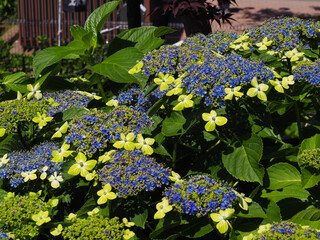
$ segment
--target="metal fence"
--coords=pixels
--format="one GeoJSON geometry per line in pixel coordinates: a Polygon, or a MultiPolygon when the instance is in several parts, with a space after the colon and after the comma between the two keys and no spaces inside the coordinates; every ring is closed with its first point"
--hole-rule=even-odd
{"type": "MultiPolygon", "coordinates": [[[[40,47],[44,43],[39,42],[38,36],[42,36],[47,39],[48,46],[51,46],[58,43],[58,14],[59,0],[18,0],[18,15],[20,31],[20,43],[24,48],[35,47],[40,47]]],[[[63,12],[63,4],[61,4],[61,39],[65,42],[70,42],[72,38],[69,28],[73,25],[78,25],[83,26],[86,19],[92,11],[106,2],[102,0],[92,0],[87,2],[87,11],[83,12],[63,12]]],[[[116,12],[113,12],[106,23],[106,28],[110,28],[114,27],[114,23],[116,20],[116,12]]],[[[107,40],[117,33],[117,28],[112,31],[106,33],[107,40]]]]}

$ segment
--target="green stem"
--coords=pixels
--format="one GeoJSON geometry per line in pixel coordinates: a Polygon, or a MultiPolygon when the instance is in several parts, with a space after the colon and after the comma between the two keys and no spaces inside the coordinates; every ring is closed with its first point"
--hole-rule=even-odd
{"type": "Polygon", "coordinates": [[[302,129],[301,125],[300,110],[298,104],[298,102],[295,102],[294,105],[296,116],[297,123],[298,127],[299,140],[301,140],[303,137],[302,129]]]}
{"type": "Polygon", "coordinates": [[[19,124],[18,124],[17,128],[17,132],[21,143],[25,149],[27,149],[27,145],[23,137],[21,132],[21,128],[19,124]]]}
{"type": "Polygon", "coordinates": [[[174,171],[176,167],[176,163],[177,149],[177,142],[175,142],[174,145],[172,157],[172,167],[174,171]]]}
{"type": "Polygon", "coordinates": [[[207,154],[209,152],[215,147],[220,144],[221,140],[219,140],[214,144],[207,150],[206,149],[207,154]]]}
{"type": "Polygon", "coordinates": [[[107,100],[103,87],[100,79],[97,80],[98,87],[100,91],[102,97],[105,102],[107,102],[107,100]]]}

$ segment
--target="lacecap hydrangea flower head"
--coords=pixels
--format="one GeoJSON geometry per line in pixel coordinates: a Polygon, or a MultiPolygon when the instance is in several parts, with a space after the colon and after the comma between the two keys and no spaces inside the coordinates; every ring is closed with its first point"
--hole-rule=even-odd
{"type": "Polygon", "coordinates": [[[141,150],[136,150],[132,151],[114,151],[110,156],[109,160],[105,162],[104,167],[97,172],[103,185],[110,184],[116,191],[119,197],[123,197],[135,195],[142,191],[151,191],[164,185],[168,185],[170,181],[171,170],[163,165],[158,163],[154,159],[143,154],[141,150]]]}
{"type": "Polygon", "coordinates": [[[196,175],[191,177],[187,180],[177,181],[172,185],[165,190],[164,193],[165,198],[167,198],[170,205],[174,206],[174,208],[180,212],[190,215],[204,216],[210,213],[214,213],[220,210],[224,210],[232,208],[235,203],[238,199],[238,197],[231,187],[221,181],[217,181],[213,179],[206,175],[196,175]]]}
{"type": "Polygon", "coordinates": [[[50,106],[50,102],[46,100],[42,100],[33,102],[32,101],[28,101],[25,99],[20,100],[11,100],[0,102],[0,116],[1,114],[0,123],[0,129],[6,129],[6,133],[17,132],[19,126],[23,123],[28,122],[32,122],[32,119],[37,116],[37,113],[42,114],[46,114],[50,106]]]}
{"type": "Polygon", "coordinates": [[[39,178],[42,173],[44,168],[46,168],[46,173],[47,175],[61,172],[61,166],[62,162],[52,162],[53,155],[53,151],[58,150],[59,148],[59,144],[54,142],[44,142],[34,146],[31,150],[27,151],[16,151],[8,153],[0,158],[1,161],[0,166],[0,178],[9,180],[11,186],[16,188],[19,184],[39,178]]]}
{"type": "Polygon", "coordinates": [[[6,232],[11,234],[9,235],[14,235],[14,239],[32,239],[37,236],[38,236],[40,228],[45,224],[51,221],[50,216],[53,208],[57,206],[58,202],[58,199],[53,199],[46,202],[42,201],[38,196],[41,195],[41,191],[37,193],[32,192],[27,195],[23,196],[17,195],[16,197],[14,193],[8,193],[4,200],[0,202],[0,223],[3,224],[2,228],[6,230],[6,232]]]}
{"type": "Polygon", "coordinates": [[[215,53],[219,55],[224,54],[230,50],[229,46],[231,42],[237,38],[237,35],[233,33],[229,33],[218,31],[207,36],[200,34],[194,36],[186,39],[180,46],[173,46],[169,45],[163,46],[158,49],[146,54],[142,61],[143,63],[142,71],[146,76],[155,75],[159,76],[160,72],[164,74],[175,74],[178,69],[184,69],[192,64],[205,59],[207,54],[211,53],[215,53]]]}
{"type": "Polygon", "coordinates": [[[319,23],[307,20],[300,19],[295,17],[281,17],[277,18],[272,18],[267,20],[260,26],[254,28],[248,31],[247,34],[252,40],[254,44],[262,42],[265,37],[272,42],[271,46],[267,48],[275,52],[280,52],[292,50],[296,48],[301,48],[304,44],[304,38],[313,39],[318,38],[317,33],[318,28],[319,29],[320,25],[319,23]]]}
{"type": "Polygon", "coordinates": [[[129,107],[123,106],[119,106],[109,113],[99,110],[94,109],[83,116],[74,118],[70,123],[69,132],[65,139],[65,141],[75,147],[77,151],[81,151],[86,155],[90,157],[99,150],[103,150],[108,146],[108,142],[110,143],[115,140],[120,140],[121,133],[126,135],[131,132],[138,134],[145,128],[150,127],[152,123],[152,121],[146,114],[129,107]]]}
{"type": "Polygon", "coordinates": [[[301,166],[310,167],[316,169],[318,172],[320,169],[320,148],[317,148],[313,149],[306,149],[301,152],[302,153],[298,155],[298,161],[301,166]]]}
{"type": "Polygon", "coordinates": [[[188,47],[197,46],[205,47],[206,49],[211,50],[218,53],[223,55],[224,54],[230,51],[230,43],[237,39],[238,37],[236,33],[232,33],[220,31],[215,31],[214,33],[210,33],[210,34],[206,36],[202,34],[198,34],[194,36],[186,38],[183,42],[181,46],[183,47],[186,46],[188,47]]]}
{"type": "Polygon", "coordinates": [[[301,240],[314,239],[312,240],[320,239],[320,231],[318,230],[312,229],[311,227],[298,224],[290,222],[282,222],[280,223],[268,224],[260,226],[257,233],[255,234],[251,234],[247,236],[244,237],[243,240],[272,240],[276,239],[287,240],[301,240]]]}
{"type": "Polygon", "coordinates": [[[117,105],[122,106],[129,106],[133,108],[135,110],[142,112],[147,112],[147,110],[151,107],[153,102],[156,100],[152,99],[152,94],[145,96],[146,90],[147,89],[142,89],[138,87],[132,87],[121,92],[107,103],[108,106],[108,103],[112,104],[112,102],[117,101],[117,105]]]}
{"type": "Polygon", "coordinates": [[[158,75],[161,72],[165,74],[170,73],[175,73],[180,50],[180,46],[164,45],[159,48],[159,49],[151,51],[150,53],[146,54],[142,60],[143,65],[142,69],[142,73],[147,76],[154,75],[154,74],[158,75]]]}
{"type": "MultiPolygon", "coordinates": [[[[235,54],[229,55],[222,58],[211,54],[201,63],[193,64],[184,72],[179,73],[186,75],[181,80],[181,86],[186,88],[187,92],[199,97],[203,97],[205,105],[209,106],[213,105],[222,107],[224,105],[225,97],[231,92],[227,90],[251,84],[253,78],[257,78],[259,83],[265,83],[274,78],[275,77],[271,70],[268,69],[265,64],[259,61],[247,59],[235,54]]],[[[244,95],[239,92],[239,96],[244,95]]]]}
{"type": "MultiPolygon", "coordinates": [[[[52,92],[44,92],[42,95],[42,99],[51,102],[51,104],[48,108],[47,116],[52,116],[57,113],[60,112],[70,109],[74,107],[87,107],[90,101],[94,99],[97,99],[102,98],[93,94],[81,91],[77,91],[67,90],[66,91],[52,92]]],[[[35,101],[37,100],[32,100],[35,101]]]]}
{"type": "Polygon", "coordinates": [[[311,84],[315,86],[316,87],[320,87],[320,60],[318,60],[314,62],[308,61],[304,61],[298,64],[294,70],[293,72],[295,80],[301,82],[306,82],[311,84]]]}
{"type": "Polygon", "coordinates": [[[119,218],[115,217],[110,219],[99,215],[99,211],[92,211],[88,217],[89,218],[79,218],[75,216],[70,220],[72,224],[61,229],[60,233],[63,239],[70,240],[76,240],[85,239],[92,240],[96,239],[107,240],[127,240],[136,235],[131,230],[125,229],[126,225],[125,223],[119,221],[119,218]]]}

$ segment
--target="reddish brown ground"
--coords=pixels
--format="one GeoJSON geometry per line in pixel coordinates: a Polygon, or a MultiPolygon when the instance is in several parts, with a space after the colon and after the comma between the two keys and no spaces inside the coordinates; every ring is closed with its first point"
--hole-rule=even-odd
{"type": "MultiPolygon", "coordinates": [[[[212,23],[213,30],[218,30],[220,29],[227,31],[235,31],[239,33],[246,29],[259,25],[264,21],[269,18],[279,16],[293,16],[303,18],[311,18],[316,20],[320,20],[320,0],[237,0],[237,5],[232,5],[230,9],[233,14],[234,21],[232,23],[232,27],[228,24],[222,24],[222,27],[220,28],[217,23],[212,23]]],[[[181,40],[185,38],[184,32],[181,36],[181,40]]]]}

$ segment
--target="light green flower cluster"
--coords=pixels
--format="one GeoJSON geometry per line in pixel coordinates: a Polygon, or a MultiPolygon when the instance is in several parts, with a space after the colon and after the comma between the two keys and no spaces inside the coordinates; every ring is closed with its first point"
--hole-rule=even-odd
{"type": "Polygon", "coordinates": [[[123,228],[127,225],[123,222],[121,223],[117,217],[111,219],[105,218],[100,215],[93,212],[87,219],[75,217],[71,218],[72,224],[69,226],[64,228],[61,232],[63,239],[74,240],[84,239],[91,240],[95,239],[104,240],[122,240],[122,239],[126,240],[132,238],[135,234],[128,229],[123,228]]]}
{"type": "Polygon", "coordinates": [[[6,129],[6,133],[16,132],[19,122],[31,122],[34,117],[37,117],[37,113],[42,114],[46,114],[50,105],[50,102],[46,100],[36,101],[28,101],[25,99],[20,100],[12,100],[4,101],[0,103],[0,116],[1,114],[0,123],[0,128],[6,129]]]}
{"type": "Polygon", "coordinates": [[[318,170],[320,169],[320,148],[315,148],[317,149],[307,149],[303,150],[301,154],[298,157],[298,159],[301,165],[308,166],[312,167],[318,170]]]}
{"type": "Polygon", "coordinates": [[[15,236],[15,239],[28,240],[39,235],[39,231],[42,225],[52,220],[49,216],[53,207],[54,207],[58,204],[58,200],[49,200],[47,203],[38,198],[41,194],[41,190],[37,193],[30,192],[29,195],[21,196],[17,196],[13,193],[8,193],[4,200],[5,201],[0,202],[0,223],[4,231],[11,234],[15,236]]]}

